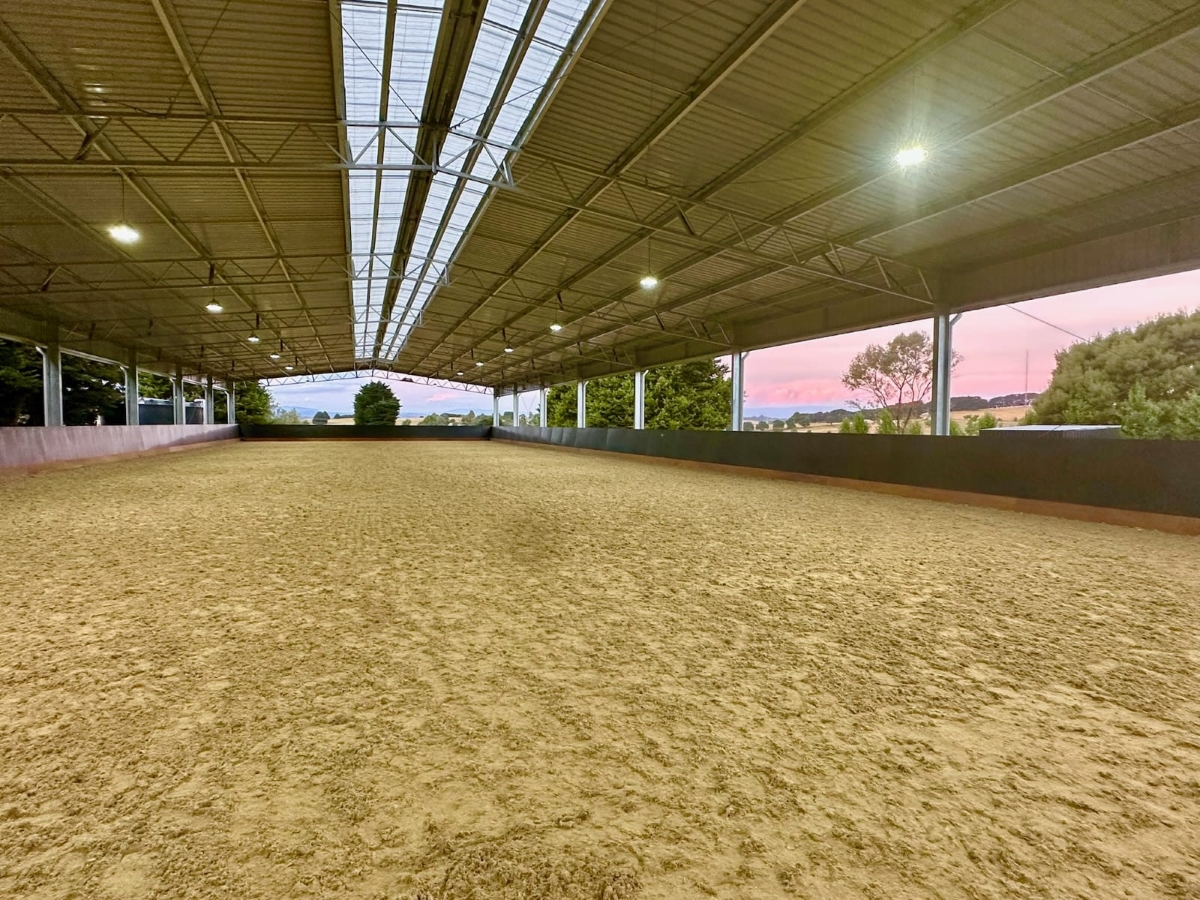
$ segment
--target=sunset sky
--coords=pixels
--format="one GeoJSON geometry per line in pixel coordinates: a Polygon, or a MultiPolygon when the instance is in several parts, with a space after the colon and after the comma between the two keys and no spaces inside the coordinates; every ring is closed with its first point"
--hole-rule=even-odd
{"type": "MultiPolygon", "coordinates": [[[[954,348],[964,357],[953,379],[952,394],[990,397],[1025,390],[1026,355],[1029,364],[1028,386],[1031,391],[1041,391],[1050,380],[1056,350],[1117,328],[1132,326],[1158,314],[1200,309],[1200,271],[1196,271],[1025,302],[1020,304],[966,313],[954,329],[954,348]]],[[[922,327],[920,323],[824,338],[750,353],[746,369],[747,414],[758,408],[843,407],[851,397],[839,380],[851,358],[869,343],[884,343],[897,333],[922,327]]],[[[332,413],[352,411],[354,396],[361,382],[345,380],[272,387],[278,405],[318,408],[332,413]]],[[[490,395],[390,382],[408,412],[465,410],[491,411],[490,395]]],[[[536,393],[522,397],[522,411],[536,407],[536,393]]],[[[506,399],[504,409],[511,409],[511,401],[506,399]]]]}

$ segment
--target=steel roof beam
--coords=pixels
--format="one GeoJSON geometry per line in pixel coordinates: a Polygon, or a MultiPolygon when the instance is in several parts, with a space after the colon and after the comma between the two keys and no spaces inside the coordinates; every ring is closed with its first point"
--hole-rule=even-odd
{"type": "MultiPolygon", "coordinates": [[[[344,158],[349,158],[349,144],[347,127],[344,122],[346,115],[346,99],[342,34],[341,0],[327,0],[329,14],[331,59],[333,68],[333,87],[335,111],[340,123],[337,130],[337,153],[344,158]]],[[[353,287],[353,244],[349,172],[344,170],[340,175],[342,194],[344,269],[346,276],[346,291],[351,300],[351,310],[354,302],[353,287]]],[[[351,346],[355,340],[353,324],[350,330],[351,346]]]]}
{"type": "MultiPolygon", "coordinates": [[[[830,271],[818,268],[810,259],[802,259],[795,254],[785,257],[774,257],[751,248],[748,241],[742,239],[727,243],[708,240],[699,235],[678,232],[655,226],[644,226],[650,231],[668,237],[677,244],[704,247],[711,251],[711,255],[725,255],[747,262],[777,265],[780,271],[792,270],[811,278],[840,282],[884,293],[893,293],[908,299],[913,299],[932,304],[933,298],[920,298],[893,286],[885,275],[884,284],[871,284],[849,277],[832,266],[830,271]]],[[[641,222],[611,213],[572,204],[568,208],[577,209],[582,215],[635,228],[643,227],[641,222]]],[[[543,208],[562,205],[562,201],[554,198],[539,198],[527,193],[515,199],[533,206],[543,208]]],[[[539,307],[543,301],[537,300],[533,304],[539,307]]]]}
{"type": "MultiPolygon", "coordinates": [[[[84,111],[53,75],[29,50],[5,21],[0,18],[0,44],[33,84],[58,108],[82,114],[84,111]]],[[[135,174],[121,173],[124,180],[187,247],[199,258],[207,260],[211,255],[204,246],[145,182],[135,174]]],[[[75,126],[87,140],[112,161],[120,161],[121,155],[99,128],[76,120],[75,126]]],[[[57,207],[50,210],[54,215],[115,255],[128,256],[103,239],[77,217],[57,207]]],[[[255,304],[242,295],[238,298],[250,309],[255,309],[255,304]]],[[[10,176],[6,181],[15,188],[19,182],[10,176]]],[[[39,197],[34,201],[46,208],[46,199],[39,197]]]]}
{"type": "MultiPolygon", "coordinates": [[[[1185,10],[1154,26],[1093,56],[1062,73],[1056,73],[1029,88],[934,137],[930,142],[930,149],[936,152],[952,147],[1054,100],[1146,55],[1188,35],[1200,27],[1200,5],[1185,10]]],[[[896,170],[890,162],[845,180],[818,194],[792,205],[769,218],[772,225],[788,222],[846,197],[896,170]]]]}
{"type": "MultiPolygon", "coordinates": [[[[219,115],[222,110],[179,19],[173,0],[150,0],[169,41],[201,106],[207,113],[219,115]]],[[[273,252],[282,256],[282,246],[263,206],[261,199],[252,183],[242,171],[236,171],[236,178],[273,252]]],[[[229,162],[236,164],[241,162],[240,152],[221,124],[213,122],[211,127],[229,162]]],[[[309,323],[315,340],[327,364],[333,365],[316,328],[310,319],[309,323]]],[[[308,317],[307,302],[294,284],[290,284],[292,295],[308,317]]],[[[278,266],[290,283],[290,278],[286,264],[281,260],[278,266]]]]}
{"type": "MultiPolygon", "coordinates": [[[[950,133],[953,144],[964,141],[1137,59],[1196,30],[1200,25],[1200,7],[1192,7],[1090,58],[1067,73],[1049,78],[955,127],[950,133]]],[[[755,236],[770,227],[778,227],[804,214],[834,201],[874,181],[877,176],[870,170],[771,217],[766,225],[749,231],[747,236],[755,236]]],[[[1132,135],[1142,134],[1141,141],[1153,136],[1157,130],[1153,121],[1124,130],[1125,137],[1115,137],[1113,149],[1128,145],[1132,135]]],[[[638,244],[643,237],[638,232],[586,269],[590,273],[638,244]]],[[[876,236],[875,229],[890,225],[886,222],[833,238],[833,244],[851,245],[867,238],[859,235],[876,236]]],[[[720,254],[702,251],[675,267],[673,274],[677,274],[720,254]]],[[[1050,171],[1037,174],[1037,167],[1025,167],[1018,183],[1047,175],[1050,171]]],[[[809,261],[823,253],[826,244],[819,248],[809,247],[799,255],[809,261]]],[[[1165,130],[1170,131],[1191,123],[1185,109],[1184,121],[1169,125],[1165,130]]],[[[1076,149],[1060,155],[1064,160],[1083,152],[1076,149]]],[[[1102,139],[1086,146],[1101,146],[1102,139]]],[[[893,222],[899,222],[902,216],[895,216],[893,222]]]]}
{"type": "MultiPolygon", "coordinates": [[[[778,268],[771,266],[753,270],[728,279],[715,286],[690,293],[658,307],[646,310],[646,318],[656,315],[672,314],[677,309],[710,296],[747,285],[777,272],[778,268]]],[[[544,352],[531,354],[534,356],[550,356],[580,343],[589,343],[592,339],[584,335],[563,337],[561,346],[544,352]]],[[[586,311],[565,323],[564,331],[577,326],[579,322],[601,315],[608,314],[586,311]]],[[[650,330],[664,334],[673,334],[664,326],[649,326],[650,330]]],[[[516,349],[522,356],[510,362],[521,362],[528,345],[518,345],[516,349]]],[[[604,333],[611,334],[621,330],[629,324],[625,323],[621,327],[610,328],[604,333]]],[[[485,337],[474,342],[473,346],[478,346],[491,338],[485,337]]],[[[433,353],[429,353],[420,362],[425,362],[433,353]]],[[[496,358],[492,357],[485,362],[495,362],[496,358]]],[[[416,363],[411,368],[415,369],[420,363],[416,363]]]]}
{"type": "MultiPolygon", "coordinates": [[[[421,122],[414,148],[414,163],[436,164],[444,146],[483,20],[487,0],[445,0],[422,110],[421,122]]],[[[393,271],[403,271],[422,220],[433,178],[433,170],[413,171],[408,182],[391,265],[393,271]]],[[[372,357],[379,358],[389,322],[399,292],[399,282],[389,282],[384,294],[372,357]]]]}
{"type": "MultiPolygon", "coordinates": [[[[421,124],[415,120],[347,120],[344,115],[344,107],[341,103],[336,118],[319,117],[255,115],[251,116],[219,113],[206,113],[135,111],[120,109],[99,109],[91,111],[80,111],[59,108],[51,109],[0,104],[0,116],[10,116],[14,118],[41,118],[72,122],[77,120],[143,123],[183,123],[201,126],[216,124],[231,128],[238,126],[265,126],[278,127],[281,133],[303,128],[335,129],[349,127],[361,127],[417,130],[421,124]]],[[[337,46],[341,55],[340,40],[337,46]]]]}
{"type": "MultiPolygon", "coordinates": [[[[2,183],[49,213],[81,236],[103,248],[117,257],[122,264],[137,273],[140,269],[143,282],[149,287],[153,285],[154,275],[143,270],[137,260],[95,231],[77,216],[33,187],[13,177],[4,177],[2,183]]],[[[125,304],[139,310],[147,320],[157,319],[153,311],[144,307],[139,309],[139,304],[124,297],[113,295],[113,302],[125,304]]],[[[175,291],[174,299],[190,304],[191,300],[175,291]]],[[[22,252],[33,255],[33,251],[22,247],[22,252]]],[[[196,301],[197,311],[203,307],[196,301]]],[[[97,285],[96,290],[105,290],[102,286],[97,285]]],[[[61,265],[50,263],[61,270],[61,265]]],[[[76,277],[76,281],[86,282],[76,277]]]]}
{"type": "MultiPolygon", "coordinates": [[[[671,131],[792,15],[804,4],[805,0],[775,0],[742,35],[711,63],[697,79],[662,112],[645,132],[605,170],[604,177],[596,179],[580,198],[582,204],[587,205],[609,187],[609,179],[625,173],[655,144],[671,131]]],[[[508,274],[463,317],[463,322],[506,286],[506,281],[514,276],[539,254],[575,220],[578,210],[567,209],[510,267],[508,274]]]]}
{"type": "MultiPolygon", "coordinates": [[[[1070,230],[1072,222],[1082,218],[1112,212],[1118,218],[1122,207],[1140,208],[1143,201],[1165,195],[1178,195],[1191,204],[1171,208],[1166,213],[1179,220],[1194,214],[1195,204],[1191,199],[1200,194],[1200,168],[1194,168],[1136,185],[1126,189],[1109,193],[1039,216],[1037,222],[1040,229],[1048,226],[1064,230],[1061,237],[1039,243],[1032,247],[1023,247],[1018,256],[1066,246],[1080,241],[1080,232],[1070,230]]],[[[934,245],[929,251],[919,250],[907,254],[908,258],[919,259],[927,252],[970,257],[970,262],[942,269],[943,273],[949,276],[1015,258],[1011,251],[982,257],[972,253],[974,249],[1011,244],[1011,238],[1025,236],[1029,230],[1028,222],[1017,221],[961,237],[953,242],[934,245]]],[[[1127,221],[1111,216],[1105,216],[1115,222],[1114,229],[1127,230],[1127,221]]]]}
{"type": "Polygon", "coordinates": [[[897,215],[843,234],[835,239],[835,243],[851,245],[874,239],[897,230],[917,224],[928,219],[1018,188],[1109,154],[1173,132],[1200,121],[1200,101],[1179,108],[1164,116],[1128,127],[1064,151],[1047,158],[922,205],[911,212],[897,215]]]}
{"type": "MultiPolygon", "coordinates": [[[[705,202],[719,191],[857,104],[875,91],[907,72],[937,51],[985,22],[1016,0],[981,0],[888,62],[754,153],[732,169],[710,182],[687,199],[691,202],[705,202]]],[[[640,244],[652,235],[652,229],[646,228],[633,234],[596,260],[574,273],[559,286],[557,290],[565,290],[640,244]]],[[[669,210],[656,220],[655,225],[664,226],[675,219],[677,210],[669,210]]],[[[604,176],[617,178],[622,172],[612,172],[611,167],[604,176]]],[[[581,199],[585,204],[592,199],[585,194],[581,199]]]]}
{"type": "Polygon", "coordinates": [[[405,374],[382,368],[373,368],[363,369],[351,368],[345,371],[314,373],[296,376],[269,377],[265,379],[269,386],[277,386],[360,378],[380,378],[391,381],[446,388],[481,394],[490,393],[490,388],[483,385],[452,381],[447,379],[405,374]]]}

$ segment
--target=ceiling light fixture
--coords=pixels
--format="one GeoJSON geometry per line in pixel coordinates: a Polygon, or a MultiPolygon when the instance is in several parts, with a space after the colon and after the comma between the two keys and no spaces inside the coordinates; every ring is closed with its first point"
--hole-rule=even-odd
{"type": "Polygon", "coordinates": [[[659,280],[657,277],[651,274],[647,274],[640,279],[639,283],[642,288],[646,290],[651,290],[658,286],[659,280]]]}
{"type": "Polygon", "coordinates": [[[270,355],[270,359],[277,360],[281,358],[284,347],[283,341],[281,337],[279,344],[279,351],[273,351],[270,355]]]}
{"type": "Polygon", "coordinates": [[[562,330],[563,326],[560,321],[562,317],[563,307],[561,292],[557,293],[558,310],[559,314],[555,319],[555,320],[549,327],[551,331],[556,333],[561,330],[562,330]]]}
{"type": "Polygon", "coordinates": [[[216,298],[216,289],[214,284],[215,270],[215,265],[210,263],[208,278],[208,285],[210,289],[210,300],[205,307],[207,311],[214,314],[221,313],[224,309],[222,305],[216,298]]]}
{"type": "Polygon", "coordinates": [[[514,352],[514,349],[507,341],[505,330],[506,329],[502,329],[502,339],[505,341],[504,352],[510,354],[514,352]]]}
{"type": "Polygon", "coordinates": [[[121,175],[121,220],[107,229],[110,236],[116,241],[123,244],[131,244],[137,242],[140,237],[140,233],[128,223],[125,211],[125,179],[121,175]]]}
{"type": "Polygon", "coordinates": [[[140,237],[140,233],[126,222],[122,221],[109,227],[108,232],[113,239],[122,244],[129,244],[136,243],[140,237]]]}
{"type": "Polygon", "coordinates": [[[896,153],[895,160],[898,165],[903,168],[907,168],[924,162],[928,155],[926,150],[920,146],[911,146],[900,150],[896,153]]]}
{"type": "Polygon", "coordinates": [[[459,371],[455,373],[457,377],[461,377],[465,375],[463,371],[459,371]]]}
{"type": "Polygon", "coordinates": [[[260,339],[257,333],[257,330],[260,325],[260,316],[256,312],[255,329],[250,334],[247,339],[249,343],[258,343],[260,339]]]}
{"type": "Polygon", "coordinates": [[[475,365],[477,366],[475,367],[481,367],[485,364],[481,361],[476,361],[475,365]]]}

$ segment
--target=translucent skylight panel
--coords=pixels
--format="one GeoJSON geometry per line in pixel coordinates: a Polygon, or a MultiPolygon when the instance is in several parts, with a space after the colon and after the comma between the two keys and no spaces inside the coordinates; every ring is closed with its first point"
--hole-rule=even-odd
{"type": "MultiPolygon", "coordinates": [[[[407,0],[397,15],[387,100],[389,122],[400,123],[396,128],[381,132],[379,127],[362,124],[378,122],[383,91],[384,45],[386,33],[386,5],[343,5],[343,61],[347,120],[356,124],[347,127],[347,141],[351,157],[366,167],[378,164],[382,148],[384,165],[407,166],[412,163],[412,152],[441,16],[441,0],[407,0]]],[[[349,187],[352,263],[355,273],[352,291],[355,314],[356,355],[368,358],[373,352],[390,262],[402,213],[408,177],[408,171],[363,169],[351,172],[349,187]]]]}
{"type": "Polygon", "coordinates": [[[454,128],[473,133],[479,131],[513,45],[515,36],[511,30],[486,22],[481,28],[454,115],[454,128]]]}
{"type": "Polygon", "coordinates": [[[519,28],[525,16],[529,4],[528,0],[490,0],[487,6],[485,14],[485,22],[507,29],[515,31],[519,28]]]}
{"type": "MultiPolygon", "coordinates": [[[[484,137],[501,145],[513,145],[586,10],[587,0],[551,0],[511,87],[489,128],[487,117],[530,0],[490,0],[454,113],[455,128],[468,135],[488,131],[484,137]]],[[[384,345],[390,356],[400,348],[460,245],[488,189],[483,183],[459,178],[465,172],[475,179],[494,180],[505,149],[494,146],[471,163],[472,141],[452,134],[446,140],[439,162],[448,169],[434,175],[397,297],[393,322],[388,323],[384,345]]],[[[357,353],[362,358],[372,354],[410,174],[402,170],[380,171],[351,171],[350,186],[352,260],[356,274],[353,286],[357,353]]],[[[442,0],[405,0],[397,14],[388,99],[388,121],[415,125],[421,114],[440,23],[442,0]]],[[[379,116],[387,5],[361,3],[343,5],[343,54],[348,121],[358,123],[375,123],[379,116]]],[[[418,131],[400,126],[380,136],[377,128],[354,125],[346,129],[351,155],[364,165],[376,164],[381,143],[385,165],[410,165],[418,131]]]]}

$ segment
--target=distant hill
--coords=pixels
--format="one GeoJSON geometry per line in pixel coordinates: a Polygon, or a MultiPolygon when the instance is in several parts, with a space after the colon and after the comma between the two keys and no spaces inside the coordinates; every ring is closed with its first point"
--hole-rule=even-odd
{"type": "MultiPolygon", "coordinates": [[[[843,417],[851,415],[858,410],[848,408],[850,403],[841,406],[823,405],[800,405],[793,407],[761,407],[747,409],[743,419],[751,421],[787,420],[793,413],[800,413],[815,422],[839,421],[843,417]]],[[[974,396],[955,396],[951,398],[951,410],[955,412],[991,409],[1004,409],[1029,406],[1038,398],[1038,392],[1008,394],[989,398],[974,396]]],[[[862,409],[863,414],[870,420],[879,412],[873,409],[862,409]]],[[[931,409],[931,403],[921,405],[921,412],[928,413],[931,409]]]]}

